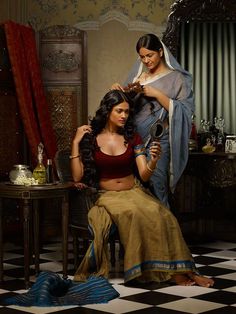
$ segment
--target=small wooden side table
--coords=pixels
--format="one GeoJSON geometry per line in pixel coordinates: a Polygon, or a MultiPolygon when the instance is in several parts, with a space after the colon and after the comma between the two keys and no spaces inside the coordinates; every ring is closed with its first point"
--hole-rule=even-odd
{"type": "Polygon", "coordinates": [[[0,281],[3,281],[3,209],[3,199],[6,198],[19,200],[19,207],[23,214],[24,251],[24,275],[26,288],[29,288],[30,260],[32,256],[32,252],[30,249],[30,232],[32,224],[31,217],[31,210],[33,219],[34,243],[35,265],[36,275],[39,271],[39,212],[40,210],[39,201],[45,199],[61,198],[62,202],[61,210],[62,220],[62,243],[63,265],[63,278],[67,278],[68,238],[68,227],[69,205],[69,191],[74,188],[73,182],[26,186],[15,185],[7,182],[5,183],[0,183],[0,281]]]}

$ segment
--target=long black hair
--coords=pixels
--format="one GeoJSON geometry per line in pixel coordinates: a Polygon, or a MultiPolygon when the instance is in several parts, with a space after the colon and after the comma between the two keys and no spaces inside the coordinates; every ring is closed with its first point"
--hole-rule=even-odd
{"type": "Polygon", "coordinates": [[[139,39],[136,45],[136,50],[138,54],[141,48],[145,48],[149,50],[158,51],[162,48],[163,50],[163,46],[160,40],[156,35],[152,34],[146,34],[139,38],[139,39]]]}
{"type": "Polygon", "coordinates": [[[123,135],[126,143],[132,140],[135,132],[135,129],[133,121],[133,105],[132,101],[127,94],[119,90],[111,90],[104,96],[100,103],[100,105],[90,123],[92,131],[91,133],[86,133],[80,143],[80,152],[82,160],[84,167],[84,175],[82,179],[84,183],[88,185],[93,187],[98,188],[98,182],[99,180],[95,165],[93,156],[96,149],[98,149],[96,142],[96,136],[102,132],[106,125],[110,114],[114,106],[115,106],[123,102],[129,102],[129,116],[124,127],[120,128],[118,131],[118,133],[123,135]]]}

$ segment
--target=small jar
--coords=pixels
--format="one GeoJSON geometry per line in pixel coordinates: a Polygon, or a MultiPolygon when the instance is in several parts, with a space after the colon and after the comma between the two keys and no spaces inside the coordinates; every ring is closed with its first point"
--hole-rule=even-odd
{"type": "Polygon", "coordinates": [[[18,164],[19,165],[14,165],[12,170],[11,170],[9,174],[9,178],[12,183],[14,183],[19,176],[28,178],[32,178],[32,173],[29,169],[29,167],[28,165],[18,164]]]}

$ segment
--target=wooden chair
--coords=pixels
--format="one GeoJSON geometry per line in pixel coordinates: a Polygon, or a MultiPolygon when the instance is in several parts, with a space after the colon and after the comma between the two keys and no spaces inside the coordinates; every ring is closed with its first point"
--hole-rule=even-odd
{"type": "MultiPolygon", "coordinates": [[[[88,228],[88,216],[87,218],[88,211],[94,204],[98,196],[96,189],[92,188],[88,188],[80,190],[75,190],[71,191],[70,196],[69,228],[73,239],[73,244],[74,264],[75,270],[78,266],[80,261],[80,256],[82,258],[86,251],[92,238],[92,236],[88,228]],[[79,240],[82,240],[82,250],[79,249],[81,244],[79,240]]],[[[69,158],[70,154],[70,150],[58,150],[55,156],[55,164],[58,177],[61,182],[73,181],[71,173],[70,160],[69,158]]],[[[114,266],[116,261],[115,254],[115,244],[118,237],[116,231],[109,239],[110,250],[111,260],[111,265],[114,266]]]]}

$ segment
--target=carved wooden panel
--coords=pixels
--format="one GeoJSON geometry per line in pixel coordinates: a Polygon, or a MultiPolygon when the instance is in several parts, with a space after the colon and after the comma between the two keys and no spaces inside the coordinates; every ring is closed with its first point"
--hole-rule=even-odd
{"type": "Polygon", "coordinates": [[[77,115],[81,116],[81,108],[76,106],[77,102],[79,102],[80,97],[78,88],[72,87],[61,86],[60,88],[50,87],[47,88],[47,98],[50,105],[50,110],[54,128],[57,140],[58,149],[63,149],[68,146],[69,148],[72,141],[75,131],[77,124],[77,115]]]}
{"type": "Polygon", "coordinates": [[[236,2],[231,0],[201,0],[203,1],[195,0],[175,0],[171,7],[171,12],[169,15],[167,23],[167,27],[163,35],[162,40],[170,50],[174,56],[178,56],[178,50],[180,42],[179,38],[180,34],[180,27],[181,23],[186,22],[193,21],[198,22],[202,21],[207,22],[211,21],[212,22],[221,21],[223,22],[236,21],[236,2]]]}
{"type": "Polygon", "coordinates": [[[230,154],[220,152],[211,154],[197,153],[190,154],[187,166],[182,176],[177,185],[174,195],[171,195],[171,209],[180,221],[182,230],[186,235],[203,236],[208,236],[226,240],[235,241],[236,233],[235,207],[236,201],[236,154],[230,154]],[[192,228],[189,231],[189,225],[192,228]],[[211,223],[211,228],[208,227],[211,223]],[[226,230],[226,225],[228,229],[226,230]]]}
{"type": "Polygon", "coordinates": [[[77,126],[87,122],[87,55],[86,32],[67,25],[53,25],[39,32],[39,53],[42,72],[42,76],[44,84],[53,126],[57,141],[58,149],[64,149],[69,148],[77,126]]]}

